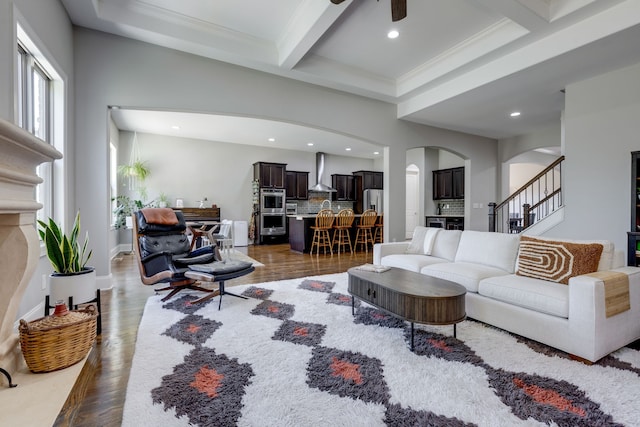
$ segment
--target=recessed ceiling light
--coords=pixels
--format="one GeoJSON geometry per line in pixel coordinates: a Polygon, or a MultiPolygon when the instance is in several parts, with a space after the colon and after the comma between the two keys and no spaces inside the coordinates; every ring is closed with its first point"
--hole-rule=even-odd
{"type": "Polygon", "coordinates": [[[378,151],[374,151],[373,154],[375,155],[379,155],[379,152],[378,151]]]}
{"type": "Polygon", "coordinates": [[[180,130],[180,126],[174,125],[170,127],[175,130],[180,130]]]}
{"type": "Polygon", "coordinates": [[[392,30],[388,32],[387,37],[391,39],[394,39],[398,37],[399,36],[399,32],[396,30],[392,30]]]}
{"type": "Polygon", "coordinates": [[[312,146],[315,144],[312,142],[308,142],[307,144],[308,146],[312,146]]]}
{"type": "Polygon", "coordinates": [[[515,111],[509,114],[511,115],[509,116],[513,117],[517,117],[521,115],[522,114],[518,111],[515,111]]]}
{"type": "Polygon", "coordinates": [[[271,137],[267,139],[269,140],[267,141],[271,142],[275,142],[275,138],[271,137]]]}
{"type": "Polygon", "coordinates": [[[351,151],[351,149],[352,148],[348,147],[344,149],[347,151],[351,151]]]}

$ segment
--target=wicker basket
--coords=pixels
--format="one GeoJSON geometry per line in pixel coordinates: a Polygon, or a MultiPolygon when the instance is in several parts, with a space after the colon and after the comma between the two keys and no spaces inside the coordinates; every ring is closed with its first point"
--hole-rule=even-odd
{"type": "Polygon", "coordinates": [[[29,369],[35,373],[50,372],[68,367],[82,360],[88,353],[96,337],[96,330],[98,311],[91,305],[81,310],[71,310],[66,315],[58,317],[51,315],[29,322],[21,319],[19,328],[21,349],[29,369]]]}

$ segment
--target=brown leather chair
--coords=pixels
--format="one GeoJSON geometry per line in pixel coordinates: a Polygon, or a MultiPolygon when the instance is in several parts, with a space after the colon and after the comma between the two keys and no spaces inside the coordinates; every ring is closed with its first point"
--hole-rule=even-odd
{"type": "Polygon", "coordinates": [[[192,289],[208,293],[205,297],[200,298],[197,302],[228,293],[224,291],[224,281],[250,273],[255,269],[250,263],[237,262],[231,263],[223,263],[216,246],[207,246],[191,251],[191,245],[186,234],[186,224],[182,212],[166,208],[146,208],[134,213],[133,230],[134,235],[133,248],[140,272],[141,281],[146,285],[166,284],[166,286],[155,291],[171,291],[161,300],[165,301],[184,289],[192,289]],[[218,289],[209,289],[199,286],[199,282],[218,282],[218,289]]]}

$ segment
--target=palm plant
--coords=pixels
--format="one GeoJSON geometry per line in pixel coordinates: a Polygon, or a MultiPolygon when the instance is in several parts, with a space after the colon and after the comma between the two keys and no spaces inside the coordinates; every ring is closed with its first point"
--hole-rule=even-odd
{"type": "Polygon", "coordinates": [[[88,240],[89,242],[88,232],[85,236],[84,242],[81,247],[78,237],[80,230],[80,213],[78,212],[75,219],[71,233],[68,236],[63,233],[59,225],[50,217],[47,222],[37,220],[40,227],[38,232],[45,245],[47,256],[57,274],[71,274],[83,272],[86,268],[86,264],[92,255],[92,249],[87,252],[88,240]]]}

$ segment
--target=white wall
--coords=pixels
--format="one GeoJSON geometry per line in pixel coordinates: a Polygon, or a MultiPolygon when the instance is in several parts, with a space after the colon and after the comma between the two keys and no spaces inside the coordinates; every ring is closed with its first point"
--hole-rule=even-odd
{"type": "Polygon", "coordinates": [[[608,239],[614,242],[618,249],[626,249],[627,233],[630,229],[631,195],[631,151],[640,150],[640,63],[568,86],[566,90],[565,127],[565,160],[563,168],[565,203],[565,221],[551,230],[548,234],[562,237],[608,239]]]}
{"type": "Polygon", "coordinates": [[[439,150],[438,157],[438,169],[446,169],[459,167],[463,167],[465,164],[464,159],[457,155],[448,151],[444,150],[439,150]]]}
{"type": "MultiPolygon", "coordinates": [[[[404,237],[405,191],[389,191],[405,185],[406,149],[431,145],[444,146],[473,160],[471,170],[478,195],[485,201],[495,199],[496,141],[489,139],[397,120],[396,109],[393,105],[262,73],[151,45],[81,28],[75,28],[77,108],[76,112],[78,155],[84,161],[78,164],[77,195],[80,207],[91,214],[93,221],[89,230],[97,246],[94,250],[98,275],[108,275],[110,270],[107,237],[110,214],[107,204],[108,192],[106,155],[107,107],[112,105],[238,115],[285,121],[324,129],[352,136],[383,146],[384,158],[380,163],[385,173],[383,182],[389,194],[385,199],[385,234],[388,239],[404,237]]],[[[486,229],[486,212],[483,213],[480,227],[486,229]]]]}
{"type": "Polygon", "coordinates": [[[533,177],[543,170],[551,163],[553,162],[553,160],[547,164],[541,163],[511,163],[507,165],[509,172],[508,176],[509,180],[508,184],[505,189],[507,190],[506,194],[502,194],[501,201],[503,200],[525,184],[533,177]]]}
{"type": "Polygon", "coordinates": [[[501,162],[507,162],[517,156],[539,148],[556,147],[560,147],[561,141],[562,126],[560,116],[557,122],[549,126],[527,134],[520,135],[515,137],[502,139],[498,140],[499,154],[501,162]]]}
{"type": "Polygon", "coordinates": [[[495,202],[499,203],[507,198],[513,191],[524,184],[539,172],[556,160],[558,156],[532,151],[541,148],[557,148],[561,146],[562,123],[559,117],[557,123],[534,132],[510,138],[498,140],[499,157],[502,165],[500,177],[500,198],[495,202]]]}

